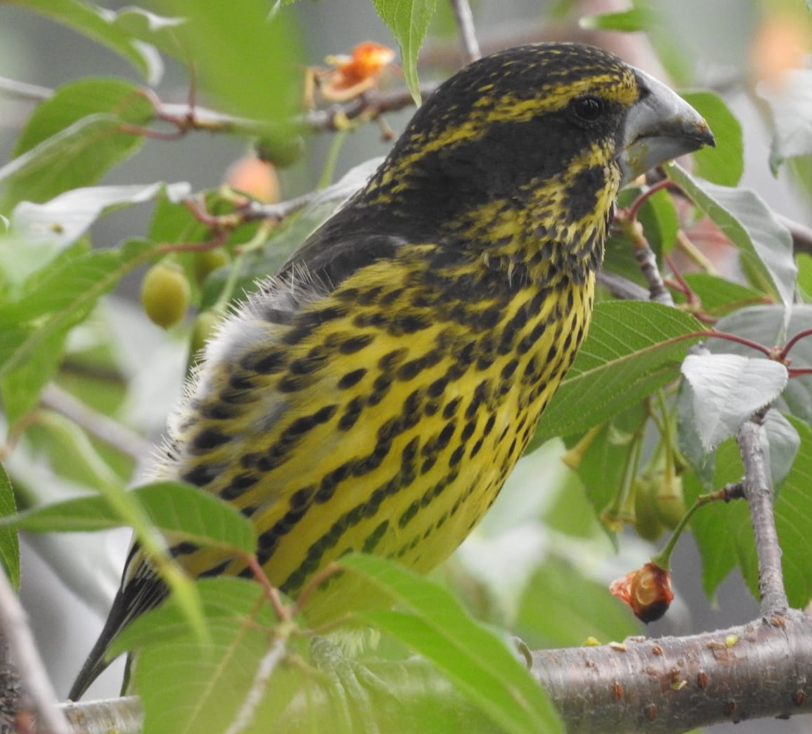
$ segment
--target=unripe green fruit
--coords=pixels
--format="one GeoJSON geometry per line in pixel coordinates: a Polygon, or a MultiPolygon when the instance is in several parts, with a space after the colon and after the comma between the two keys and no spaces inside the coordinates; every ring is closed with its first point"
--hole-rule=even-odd
{"type": "Polygon", "coordinates": [[[658,517],[655,506],[655,494],[656,488],[647,474],[635,479],[632,489],[634,493],[635,521],[635,528],[638,535],[645,540],[652,542],[656,541],[666,529],[658,517]]]}
{"type": "Polygon", "coordinates": [[[654,507],[658,518],[667,528],[674,529],[682,519],[686,512],[682,482],[680,475],[663,473],[662,481],[658,485],[654,501],[654,507]]]}
{"type": "Polygon", "coordinates": [[[190,286],[181,268],[164,260],[150,268],[145,275],[141,287],[141,303],[146,313],[152,322],[166,329],[180,322],[186,314],[190,301],[190,286]]]}
{"type": "Polygon", "coordinates": [[[229,260],[228,253],[222,248],[216,248],[218,249],[206,250],[195,253],[193,264],[194,274],[196,280],[199,285],[202,285],[210,273],[228,264],[229,260]]]}

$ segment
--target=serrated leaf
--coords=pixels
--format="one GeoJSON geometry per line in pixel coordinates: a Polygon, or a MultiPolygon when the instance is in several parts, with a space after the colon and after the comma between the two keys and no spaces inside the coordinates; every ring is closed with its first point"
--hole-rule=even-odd
{"type": "Polygon", "coordinates": [[[111,168],[135,154],[143,144],[143,137],[121,129],[123,125],[145,125],[153,114],[152,108],[135,84],[121,79],[97,78],[72,82],[57,90],[54,95],[37,107],[27,122],[15,146],[14,159],[0,170],[0,184],[4,186],[3,205],[5,209],[22,200],[42,202],[69,190],[95,183],[111,168]]]}
{"type": "Polygon", "coordinates": [[[792,304],[798,268],[794,264],[792,239],[787,229],[776,220],[771,210],[757,194],[748,189],[724,187],[693,177],[675,163],[665,167],[668,174],[688,195],[723,231],[739,249],[740,257],[753,285],[765,292],[776,294],[788,308],[792,304]]]}
{"type": "Polygon", "coordinates": [[[588,337],[579,351],[573,366],[545,412],[531,446],[535,446],[552,437],[575,434],[602,423],[676,378],[679,366],[689,346],[700,338],[687,336],[704,328],[692,317],[673,308],[650,302],[609,302],[596,305],[588,337]]]}
{"type": "Polygon", "coordinates": [[[152,85],[159,82],[163,67],[155,54],[149,48],[133,39],[130,35],[114,24],[115,14],[109,11],[78,0],[8,0],[13,4],[44,16],[64,26],[68,27],[105,46],[129,61],[152,85]]]}
{"type": "MultiPolygon", "coordinates": [[[[189,542],[199,546],[217,548],[227,551],[255,552],[256,536],[253,524],[231,505],[213,495],[179,482],[156,482],[131,490],[131,495],[145,511],[154,527],[177,542],[189,542]]],[[[0,520],[0,524],[32,532],[91,532],[119,527],[128,524],[104,497],[93,495],[68,500],[24,512],[11,518],[0,520]]]]}
{"type": "Polygon", "coordinates": [[[721,97],[712,91],[680,91],[681,96],[703,116],[716,138],[716,148],[703,148],[693,154],[696,174],[704,179],[723,186],[737,186],[744,171],[744,147],[742,126],[721,97]]]}
{"type": "Polygon", "coordinates": [[[773,120],[774,130],[770,158],[770,164],[773,174],[776,175],[782,163],[787,159],[812,153],[812,69],[788,69],[783,76],[780,87],[763,85],[759,86],[758,93],[769,105],[773,120]]]}
{"type": "Polygon", "coordinates": [[[418,54],[437,6],[437,0],[373,0],[376,9],[392,33],[400,48],[403,73],[408,88],[415,102],[419,106],[421,102],[421,97],[417,72],[417,62],[418,54]]]}
{"type": "MultiPolygon", "coordinates": [[[[19,543],[17,532],[12,528],[0,526],[0,558],[4,567],[9,580],[14,588],[19,590],[20,580],[20,558],[19,543]]],[[[13,487],[4,467],[0,463],[0,518],[5,518],[16,514],[17,510],[13,487]]]]}
{"type": "MultiPolygon", "coordinates": [[[[737,335],[767,347],[782,346],[795,335],[812,328],[812,305],[799,304],[792,307],[786,333],[784,329],[785,310],[782,306],[772,305],[742,308],[716,323],[717,330],[737,335]]],[[[792,378],[783,393],[774,403],[774,407],[812,423],[812,375],[803,375],[792,378]]],[[[708,349],[714,353],[730,353],[759,358],[763,357],[746,345],[725,340],[711,339],[707,342],[708,349]]],[[[812,367],[812,340],[808,337],[797,341],[790,353],[791,367],[812,367]]]]}
{"type": "Polygon", "coordinates": [[[451,595],[439,586],[390,561],[375,557],[351,554],[343,557],[340,564],[346,571],[360,578],[407,609],[409,613],[379,609],[355,612],[359,619],[394,637],[430,661],[449,678],[468,700],[496,723],[504,732],[564,732],[557,714],[541,688],[503,641],[492,632],[474,622],[451,595]]]}
{"type": "Polygon", "coordinates": [[[782,392],[788,381],[788,374],[784,365],[774,361],[752,359],[732,354],[688,355],[682,363],[681,372],[691,388],[682,393],[683,398],[691,401],[693,421],[705,451],[713,451],[715,446],[736,433],[742,424],[760,408],[769,404],[782,392]]]}

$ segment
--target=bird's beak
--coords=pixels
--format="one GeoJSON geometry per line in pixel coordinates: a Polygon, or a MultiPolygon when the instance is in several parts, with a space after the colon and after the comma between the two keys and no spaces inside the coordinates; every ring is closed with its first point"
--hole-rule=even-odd
{"type": "Polygon", "coordinates": [[[715,147],[715,140],[706,121],[692,107],[669,88],[644,72],[634,69],[640,86],[649,91],[629,109],[624,130],[623,147],[619,160],[622,173],[621,185],[626,185],[650,169],[679,156],[695,151],[706,145],[715,147]]]}

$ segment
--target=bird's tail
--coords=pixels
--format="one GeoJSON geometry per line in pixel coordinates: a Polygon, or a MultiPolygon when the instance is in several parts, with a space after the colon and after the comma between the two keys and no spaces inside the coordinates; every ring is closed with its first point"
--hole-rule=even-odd
{"type": "Polygon", "coordinates": [[[91,650],[70,690],[68,697],[71,701],[78,701],[94,681],[110,664],[112,660],[107,659],[106,654],[110,644],[123,627],[122,621],[123,603],[124,594],[119,589],[104,627],[99,637],[91,650]]]}

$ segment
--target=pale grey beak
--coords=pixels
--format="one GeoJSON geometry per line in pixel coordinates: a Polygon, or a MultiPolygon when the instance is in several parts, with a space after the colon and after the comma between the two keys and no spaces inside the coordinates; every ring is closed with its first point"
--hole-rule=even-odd
{"type": "Polygon", "coordinates": [[[644,72],[634,69],[641,87],[649,92],[632,106],[627,114],[623,140],[623,149],[619,158],[622,175],[621,185],[626,185],[650,169],[667,161],[697,150],[706,145],[715,147],[715,139],[704,119],[691,106],[665,85],[644,72]]]}

